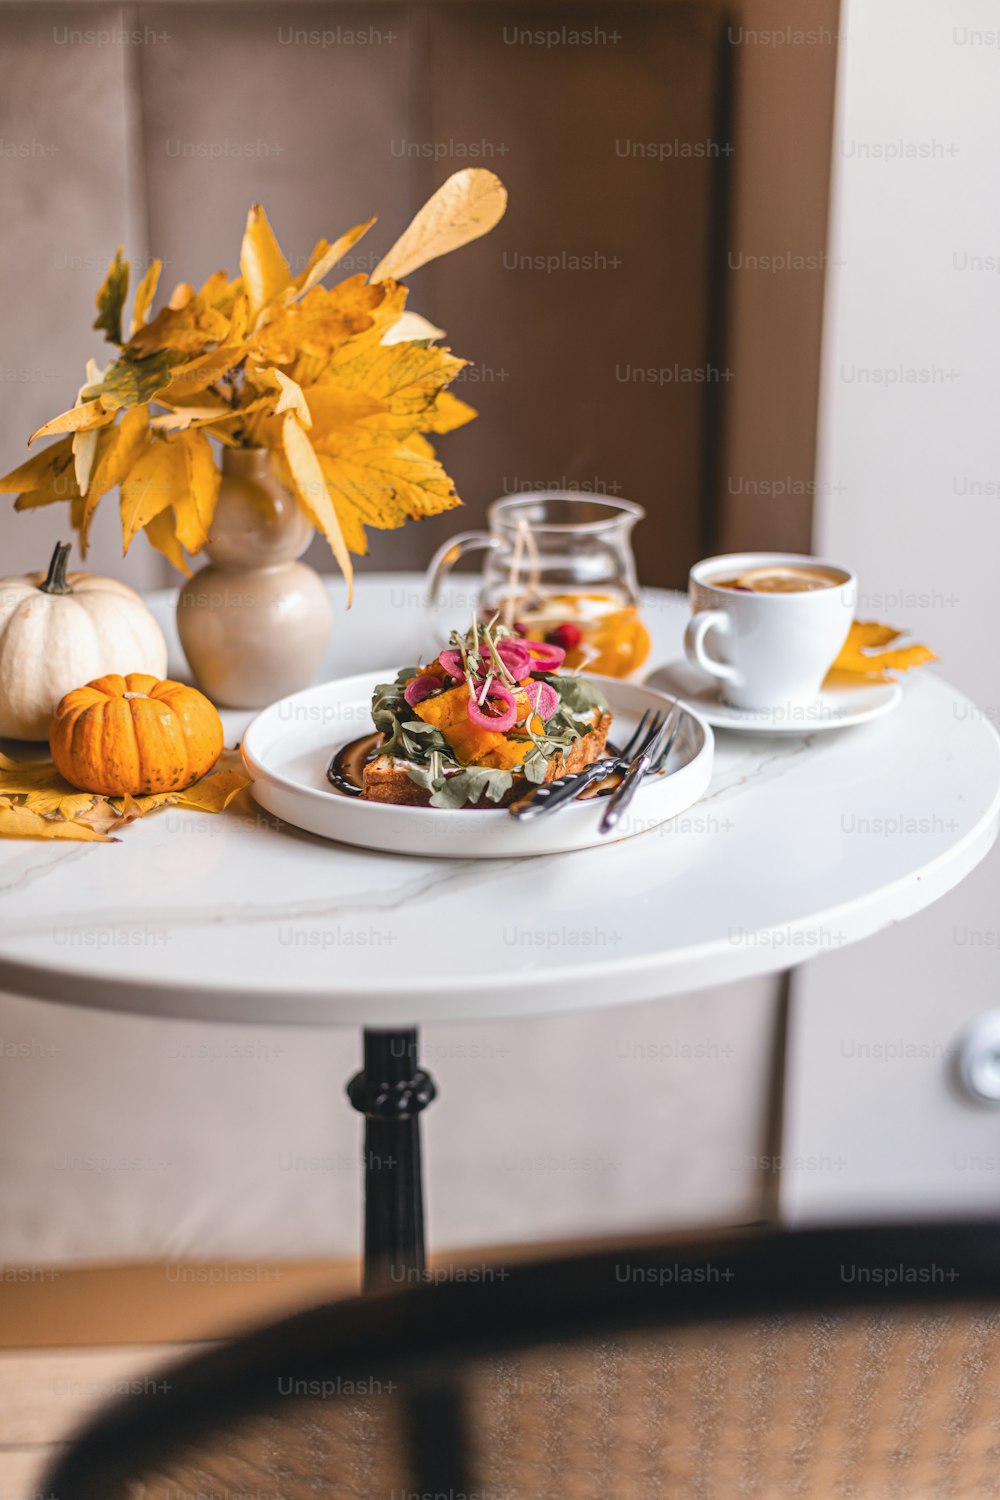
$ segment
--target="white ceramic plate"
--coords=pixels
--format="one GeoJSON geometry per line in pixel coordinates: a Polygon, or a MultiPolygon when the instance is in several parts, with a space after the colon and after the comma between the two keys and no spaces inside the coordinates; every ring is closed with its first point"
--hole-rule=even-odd
{"type": "MultiPolygon", "coordinates": [[[[519,822],[504,809],[441,810],[374,803],[334,792],[325,776],[335,750],[372,729],[370,708],[374,685],[395,679],[395,666],[309,688],[269,706],[254,718],[242,739],[242,758],[253,780],[252,795],[263,808],[292,824],[320,836],[365,848],[406,854],[463,858],[507,858],[570,851],[613,842],[646,831],[685,811],[703,795],[711,778],[714,744],[711,730],[696,713],[688,712],[674,745],[666,775],[647,778],[613,833],[603,837],[597,832],[604,798],[573,804],[548,816],[519,822]]],[[[646,708],[663,708],[664,696],[640,684],[597,677],[614,715],[612,741],[624,743],[646,708]]]]}
{"type": "Polygon", "coordinates": [[[900,683],[869,683],[824,689],[815,703],[804,708],[755,711],[733,707],[722,700],[717,682],[684,660],[678,660],[650,671],[644,684],[661,693],[678,699],[698,713],[707,723],[716,727],[745,733],[803,735],[862,724],[892,712],[902,701],[903,692],[900,683]]]}

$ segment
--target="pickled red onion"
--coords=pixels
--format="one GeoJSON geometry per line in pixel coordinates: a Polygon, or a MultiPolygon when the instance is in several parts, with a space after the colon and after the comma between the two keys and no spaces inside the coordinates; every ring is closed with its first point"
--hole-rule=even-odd
{"type": "Polygon", "coordinates": [[[485,705],[481,708],[475,697],[470,696],[468,707],[468,719],[478,727],[503,734],[515,726],[517,715],[517,705],[514,695],[498,679],[494,678],[489,688],[486,704],[495,703],[499,700],[506,705],[503,713],[493,715],[486,712],[485,705]]]}
{"type": "Polygon", "coordinates": [[[493,643],[498,655],[506,668],[515,679],[520,680],[528,676],[532,668],[531,656],[524,642],[507,637],[493,643]]]}
{"type": "Polygon", "coordinates": [[[534,713],[545,723],[554,715],[559,706],[559,698],[557,692],[550,684],[542,682],[534,682],[528,685],[526,692],[534,713]]]}
{"type": "Polygon", "coordinates": [[[438,659],[449,675],[460,680],[465,676],[460,651],[448,649],[439,653],[438,659]]]}
{"type": "Polygon", "coordinates": [[[443,687],[445,682],[439,677],[430,673],[421,673],[407,682],[404,689],[404,698],[407,704],[412,707],[443,687]]]}
{"type": "Polygon", "coordinates": [[[539,671],[554,671],[563,663],[566,653],[562,648],[546,642],[529,639],[525,639],[518,643],[527,648],[532,658],[530,671],[534,672],[539,671]]]}

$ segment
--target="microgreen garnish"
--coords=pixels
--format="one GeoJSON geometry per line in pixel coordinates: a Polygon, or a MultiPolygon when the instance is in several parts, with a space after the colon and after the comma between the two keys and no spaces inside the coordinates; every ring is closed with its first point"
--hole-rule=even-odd
{"type": "MultiPolygon", "coordinates": [[[[523,759],[509,770],[459,762],[443,731],[416,716],[420,711],[407,703],[403,694],[408,681],[427,669],[419,665],[402,669],[393,683],[377,685],[373,695],[372,718],[383,736],[380,752],[396,758],[412,781],[429,792],[432,807],[457,808],[476,803],[499,803],[518,774],[534,785],[545,781],[551,760],[567,754],[575,742],[593,729],[595,714],[606,711],[606,701],[594,685],[569,673],[531,672],[533,681],[549,683],[558,697],[558,706],[538,733],[531,727],[535,712],[531,701],[506,738],[523,746],[523,759]]],[[[517,635],[499,622],[499,611],[484,625],[474,615],[467,633],[451,632],[450,645],[458,654],[470,698],[484,705],[495,682],[517,695],[521,687],[497,649],[497,643],[517,635]]]]}

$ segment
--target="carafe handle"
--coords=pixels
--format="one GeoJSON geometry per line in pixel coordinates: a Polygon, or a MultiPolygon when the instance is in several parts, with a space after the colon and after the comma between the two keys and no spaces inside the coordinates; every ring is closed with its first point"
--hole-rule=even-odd
{"type": "Polygon", "coordinates": [[[427,572],[427,590],[429,607],[433,608],[437,605],[441,589],[451,568],[465,555],[478,549],[495,550],[501,546],[501,539],[486,531],[470,531],[458,534],[447,541],[439,548],[432,559],[427,572]]]}

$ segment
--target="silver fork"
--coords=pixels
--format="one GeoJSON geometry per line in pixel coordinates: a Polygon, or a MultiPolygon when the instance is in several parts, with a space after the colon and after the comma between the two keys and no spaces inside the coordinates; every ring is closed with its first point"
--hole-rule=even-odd
{"type": "Polygon", "coordinates": [[[681,725],[686,715],[680,704],[675,703],[668,717],[657,732],[630,764],[622,780],[612,793],[599,825],[599,834],[606,834],[616,826],[644,777],[662,770],[666,765],[681,725]]]}
{"type": "Polygon", "coordinates": [[[656,737],[663,726],[665,717],[662,711],[647,709],[624,747],[618,753],[591,764],[582,771],[540,785],[509,806],[508,811],[517,819],[531,818],[553,811],[578,797],[584,790],[631,763],[656,737]]]}

